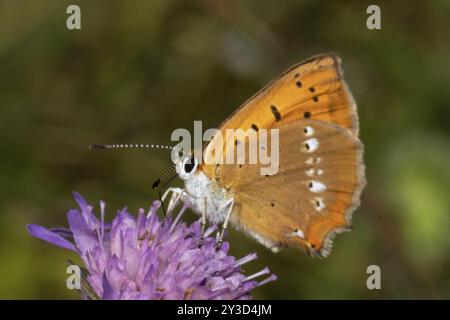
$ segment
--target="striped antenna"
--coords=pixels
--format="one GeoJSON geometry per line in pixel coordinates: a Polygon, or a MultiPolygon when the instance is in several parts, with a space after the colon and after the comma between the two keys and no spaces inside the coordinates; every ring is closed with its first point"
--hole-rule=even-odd
{"type": "Polygon", "coordinates": [[[174,170],[176,165],[174,164],[172,164],[163,174],[160,178],[153,183],[152,187],[153,189],[157,189],[160,185],[166,181],[168,175],[174,170]]]}
{"type": "Polygon", "coordinates": [[[104,150],[123,149],[173,149],[173,147],[167,145],[149,144],[93,144],[88,148],[98,150],[104,150]]]}
{"type": "MultiPolygon", "coordinates": [[[[127,149],[167,149],[172,150],[173,148],[172,146],[153,144],[93,144],[89,146],[90,149],[101,150],[127,149]]],[[[171,174],[175,168],[177,164],[172,164],[163,174],[160,179],[155,181],[152,186],[153,189],[158,189],[159,185],[164,185],[164,183],[169,181],[175,176],[173,175],[168,179],[169,174],[171,174]]]]}

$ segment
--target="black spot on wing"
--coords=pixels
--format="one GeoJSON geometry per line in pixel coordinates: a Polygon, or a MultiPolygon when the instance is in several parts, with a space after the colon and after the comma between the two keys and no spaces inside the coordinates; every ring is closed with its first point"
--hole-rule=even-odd
{"type": "Polygon", "coordinates": [[[281,119],[281,115],[276,107],[276,106],[273,105],[270,107],[272,112],[274,116],[276,121],[280,121],[281,119]]]}

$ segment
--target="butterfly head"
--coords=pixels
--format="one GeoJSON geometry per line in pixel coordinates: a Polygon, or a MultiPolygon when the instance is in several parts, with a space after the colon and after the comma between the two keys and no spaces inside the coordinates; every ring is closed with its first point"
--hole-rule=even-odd
{"type": "Polygon", "coordinates": [[[199,162],[196,158],[193,153],[189,153],[189,154],[182,156],[178,162],[176,163],[175,168],[178,175],[182,180],[187,180],[193,177],[197,171],[199,167],[199,162]]]}

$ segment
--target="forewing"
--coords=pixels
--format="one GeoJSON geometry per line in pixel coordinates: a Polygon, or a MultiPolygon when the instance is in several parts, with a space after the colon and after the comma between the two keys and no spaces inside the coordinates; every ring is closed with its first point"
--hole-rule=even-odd
{"type": "MultiPolygon", "coordinates": [[[[292,67],[262,89],[247,101],[219,126],[221,134],[224,138],[226,129],[235,129],[239,128],[244,130],[264,128],[268,129],[279,127],[284,124],[301,120],[319,120],[336,124],[351,131],[356,135],[358,134],[358,122],[355,104],[353,98],[344,81],[339,57],[334,54],[323,54],[311,58],[292,67]]],[[[204,156],[208,159],[220,140],[212,138],[205,148],[204,156]]],[[[213,165],[212,161],[207,161],[205,172],[212,177],[213,165]]],[[[224,149],[221,156],[225,155],[224,149]]],[[[223,150],[226,144],[224,140],[223,150]]]]}

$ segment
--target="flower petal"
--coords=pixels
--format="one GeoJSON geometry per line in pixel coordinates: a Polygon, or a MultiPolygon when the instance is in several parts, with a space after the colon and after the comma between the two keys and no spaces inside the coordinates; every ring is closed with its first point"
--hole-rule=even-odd
{"type": "Polygon", "coordinates": [[[87,202],[79,193],[75,192],[72,193],[72,194],[75,200],[79,206],[80,208],[81,213],[83,216],[86,222],[89,226],[92,229],[96,228],[100,226],[100,222],[94,214],[92,213],[93,207],[87,203],[87,202]]]}
{"type": "Polygon", "coordinates": [[[74,240],[81,253],[81,255],[85,255],[87,251],[91,250],[99,245],[98,242],[98,238],[94,232],[89,227],[80,212],[76,210],[69,210],[67,215],[69,224],[74,237],[74,240]]]}
{"type": "Polygon", "coordinates": [[[120,296],[120,292],[116,290],[113,289],[107,278],[106,273],[104,273],[102,279],[103,292],[102,297],[103,300],[118,300],[120,296]]]}
{"type": "Polygon", "coordinates": [[[28,224],[27,227],[28,232],[33,236],[42,240],[46,241],[63,248],[71,250],[75,252],[77,252],[76,246],[56,233],[53,232],[41,226],[32,224],[28,224]]]}
{"type": "Polygon", "coordinates": [[[79,193],[74,191],[72,194],[75,200],[81,209],[87,209],[88,205],[87,201],[79,193]]]}

